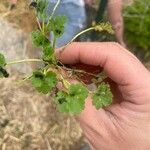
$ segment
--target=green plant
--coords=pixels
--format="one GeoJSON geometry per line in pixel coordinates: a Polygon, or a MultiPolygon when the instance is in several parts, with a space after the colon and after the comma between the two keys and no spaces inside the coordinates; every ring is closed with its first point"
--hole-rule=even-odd
{"type": "Polygon", "coordinates": [[[125,31],[125,35],[128,43],[133,47],[135,47],[136,50],[135,52],[137,53],[136,51],[141,51],[141,54],[143,50],[145,54],[145,58],[146,58],[150,57],[150,52],[149,50],[150,46],[149,37],[150,39],[150,34],[149,30],[150,26],[150,1],[148,0],[134,0],[134,3],[130,6],[126,7],[124,11],[125,31]]]}
{"type": "MultiPolygon", "coordinates": [[[[31,62],[42,62],[44,65],[44,67],[38,70],[36,70],[29,76],[24,80],[30,80],[34,88],[39,92],[45,94],[52,93],[50,92],[55,91],[55,96],[54,100],[56,103],[60,112],[63,112],[73,114],[77,114],[81,112],[84,108],[85,100],[90,94],[93,98],[93,105],[98,109],[105,106],[109,105],[112,101],[112,96],[109,85],[103,82],[103,78],[101,81],[96,91],[93,92],[88,90],[87,86],[82,81],[78,76],[79,73],[81,75],[88,74],[93,77],[100,78],[94,74],[86,72],[82,70],[77,70],[69,68],[65,66],[56,58],[55,53],[55,47],[57,39],[64,33],[64,27],[67,20],[65,16],[54,16],[55,11],[60,1],[58,1],[51,15],[48,19],[47,23],[45,25],[45,20],[47,20],[47,16],[46,12],[47,6],[47,0],[37,0],[33,2],[32,1],[31,5],[35,10],[37,21],[39,28],[31,33],[32,41],[34,46],[41,48],[42,52],[42,59],[31,59],[19,60],[11,62],[6,62],[5,57],[0,53],[0,77],[8,77],[8,74],[6,70],[6,66],[11,65],[18,63],[31,62]],[[73,84],[67,79],[71,75],[80,82],[73,84]],[[48,32],[53,32],[54,36],[53,41],[49,41],[48,36],[48,32]],[[60,90],[57,86],[58,83],[62,83],[62,87],[60,90]],[[42,26],[39,21],[38,16],[42,22],[42,26]]],[[[108,24],[101,23],[85,30],[76,35],[69,43],[62,48],[62,51],[64,51],[66,46],[76,39],[77,37],[86,32],[92,30],[101,31],[105,30],[111,33],[113,32],[110,25],[108,24]]]]}

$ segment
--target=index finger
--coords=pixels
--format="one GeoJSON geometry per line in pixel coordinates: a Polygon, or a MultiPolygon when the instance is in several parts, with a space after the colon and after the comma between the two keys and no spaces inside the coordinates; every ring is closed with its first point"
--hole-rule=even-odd
{"type": "Polygon", "coordinates": [[[73,43],[66,47],[64,51],[63,52],[59,52],[58,56],[60,60],[63,63],[68,64],[83,63],[88,65],[99,66],[103,67],[108,76],[114,81],[120,85],[124,85],[137,84],[137,80],[140,83],[141,80],[143,83],[143,75],[148,75],[148,71],[134,55],[122,47],[118,44],[113,42],[108,42],[96,43],[84,42],[82,43],[73,43]]]}

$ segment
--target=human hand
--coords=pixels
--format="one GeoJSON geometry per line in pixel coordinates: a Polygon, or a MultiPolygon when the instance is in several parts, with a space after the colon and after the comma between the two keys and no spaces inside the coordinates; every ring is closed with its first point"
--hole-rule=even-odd
{"type": "Polygon", "coordinates": [[[125,49],[118,44],[114,43],[73,43],[66,48],[62,53],[59,53],[59,58],[63,63],[68,64],[75,64],[80,62],[84,64],[103,67],[108,76],[111,80],[111,87],[114,97],[113,104],[110,106],[103,109],[97,110],[92,106],[92,101],[90,97],[86,100],[86,106],[84,111],[79,115],[77,119],[81,125],[82,129],[90,144],[93,149],[98,150],[150,150],[150,73],[141,63],[135,56],[125,49]]]}

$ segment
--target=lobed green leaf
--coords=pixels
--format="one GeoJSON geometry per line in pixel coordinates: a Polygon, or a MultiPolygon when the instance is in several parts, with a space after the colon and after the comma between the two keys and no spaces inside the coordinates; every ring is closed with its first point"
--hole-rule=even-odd
{"type": "Polygon", "coordinates": [[[36,7],[37,13],[39,17],[40,18],[44,20],[47,18],[47,10],[48,4],[48,0],[37,0],[37,6],[36,7]]]}
{"type": "Polygon", "coordinates": [[[4,69],[4,68],[0,66],[0,78],[6,77],[5,78],[9,77],[9,73],[5,70],[7,69],[4,69]]]}
{"type": "Polygon", "coordinates": [[[62,112],[74,114],[77,114],[82,112],[83,109],[84,111],[85,101],[86,97],[87,99],[88,94],[88,90],[81,84],[72,84],[74,85],[70,85],[70,87],[68,91],[68,93],[62,91],[58,92],[56,98],[56,103],[57,101],[59,111],[62,112]]]}
{"type": "Polygon", "coordinates": [[[97,108],[95,109],[99,109],[107,106],[111,104],[112,102],[112,100],[113,96],[111,92],[110,87],[108,84],[102,83],[98,88],[97,90],[92,97],[93,101],[92,100],[93,105],[97,108]]]}
{"type": "Polygon", "coordinates": [[[9,75],[7,71],[5,71],[7,70],[3,68],[6,66],[6,61],[4,55],[0,53],[0,78],[4,78],[3,77],[7,78],[9,75]]]}
{"type": "Polygon", "coordinates": [[[54,54],[54,50],[50,45],[46,45],[43,49],[43,56],[42,57],[44,61],[50,61],[53,54],[54,54]]]}
{"type": "Polygon", "coordinates": [[[36,89],[40,92],[44,94],[48,94],[56,85],[57,81],[56,74],[53,72],[48,72],[45,74],[41,71],[35,71],[32,76],[31,79],[32,84],[35,88],[36,89]]]}
{"type": "Polygon", "coordinates": [[[46,47],[44,46],[50,45],[50,41],[48,39],[42,32],[43,31],[37,30],[36,30],[32,32],[31,35],[32,42],[34,46],[39,47],[46,47]]]}
{"type": "Polygon", "coordinates": [[[55,18],[51,18],[51,20],[49,20],[49,22],[48,27],[49,27],[51,31],[53,31],[54,34],[57,38],[62,36],[64,32],[65,26],[65,22],[66,24],[67,20],[66,16],[56,16],[55,18]]]}
{"type": "Polygon", "coordinates": [[[6,65],[6,61],[4,55],[0,53],[0,66],[3,67],[6,65]]]}

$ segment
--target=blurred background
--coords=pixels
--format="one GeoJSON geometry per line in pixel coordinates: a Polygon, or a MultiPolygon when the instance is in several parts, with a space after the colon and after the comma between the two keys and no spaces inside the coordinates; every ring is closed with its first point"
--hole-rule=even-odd
{"type": "MultiPolygon", "coordinates": [[[[83,135],[79,125],[72,116],[61,114],[56,110],[56,107],[49,95],[42,95],[38,93],[31,87],[30,83],[27,82],[21,85],[17,82],[24,76],[31,73],[31,71],[37,66],[30,64],[21,64],[8,68],[12,73],[9,79],[0,79],[0,149],[3,150],[90,150],[86,140],[83,135]]],[[[30,38],[30,33],[37,28],[36,20],[32,9],[29,8],[30,1],[22,0],[18,0],[17,5],[12,5],[9,0],[0,0],[0,52],[4,54],[9,61],[18,59],[31,58],[39,58],[40,51],[32,46],[30,38]]],[[[143,62],[146,67],[150,68],[150,0],[123,0],[123,10],[122,14],[124,21],[124,37],[127,49],[131,51],[143,62]]],[[[86,10],[88,26],[91,26],[99,12],[99,0],[90,7],[86,5],[86,10]]],[[[94,41],[116,41],[115,36],[104,32],[98,34],[94,37],[94,41]]],[[[90,32],[79,38],[78,40],[85,41],[93,41],[90,32]]],[[[104,13],[101,17],[102,21],[107,21],[106,12],[105,10],[104,13]]]]}

